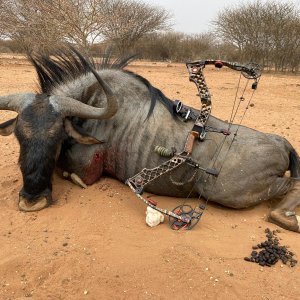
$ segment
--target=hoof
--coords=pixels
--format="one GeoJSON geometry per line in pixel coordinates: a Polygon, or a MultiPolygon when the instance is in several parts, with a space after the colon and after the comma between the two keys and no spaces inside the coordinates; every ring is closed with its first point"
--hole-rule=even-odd
{"type": "Polygon", "coordinates": [[[28,212],[33,212],[41,210],[49,205],[48,201],[44,196],[42,199],[35,202],[29,202],[28,200],[21,196],[19,196],[19,201],[18,206],[21,211],[28,212]]]}
{"type": "Polygon", "coordinates": [[[291,231],[300,232],[300,217],[295,214],[294,212],[283,210],[273,210],[275,211],[271,211],[268,221],[273,223],[283,228],[291,231]]]}

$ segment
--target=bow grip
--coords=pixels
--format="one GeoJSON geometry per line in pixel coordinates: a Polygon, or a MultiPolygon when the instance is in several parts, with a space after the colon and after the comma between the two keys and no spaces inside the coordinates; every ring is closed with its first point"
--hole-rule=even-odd
{"type": "Polygon", "coordinates": [[[199,137],[199,133],[195,131],[190,131],[188,134],[185,145],[184,149],[184,153],[185,152],[190,155],[192,152],[195,140],[199,137]]]}

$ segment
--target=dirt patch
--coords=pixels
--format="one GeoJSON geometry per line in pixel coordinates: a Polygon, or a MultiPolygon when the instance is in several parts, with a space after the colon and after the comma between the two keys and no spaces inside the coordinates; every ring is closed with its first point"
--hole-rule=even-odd
{"type": "MultiPolygon", "coordinates": [[[[270,207],[274,203],[269,202],[247,210],[232,210],[209,203],[208,208],[199,224],[192,231],[180,232],[171,231],[166,223],[152,229],[145,225],[145,207],[125,185],[109,178],[103,178],[85,191],[55,175],[54,180],[54,197],[58,201],[52,206],[37,213],[23,213],[18,211],[16,205],[17,194],[22,184],[22,178],[17,164],[19,147],[14,136],[0,137],[0,245],[0,299],[168,299],[179,297],[190,299],[297,299],[299,295],[300,276],[299,265],[293,268],[277,264],[269,269],[243,261],[252,246],[265,238],[264,228],[276,230],[277,226],[267,223],[265,219],[270,207]]],[[[248,111],[243,124],[262,131],[275,133],[285,136],[300,153],[300,109],[299,76],[270,75],[266,74],[262,78],[254,98],[254,105],[248,111]]],[[[181,64],[138,62],[128,68],[145,77],[172,99],[182,99],[185,103],[199,107],[195,86],[189,82],[185,66],[181,64]]],[[[213,95],[213,114],[225,120],[229,119],[239,75],[233,71],[217,70],[208,67],[206,71],[207,80],[213,95]]],[[[9,62],[1,58],[0,71],[0,93],[4,94],[35,90],[35,70],[20,59],[14,64],[8,56],[9,62]]],[[[289,245],[296,255],[300,256],[300,239],[298,234],[281,229],[282,244],[289,245]]],[[[180,198],[154,197],[161,207],[173,208],[183,202],[180,198]]],[[[9,119],[15,113],[0,111],[0,122],[9,119]]],[[[195,204],[198,200],[192,199],[190,203],[195,204]]],[[[242,117],[238,114],[236,122],[242,117]]]]}

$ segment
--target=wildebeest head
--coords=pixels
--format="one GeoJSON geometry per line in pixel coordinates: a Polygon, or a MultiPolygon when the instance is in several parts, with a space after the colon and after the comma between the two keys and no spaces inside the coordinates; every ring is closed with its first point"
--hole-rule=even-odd
{"type": "Polygon", "coordinates": [[[17,94],[0,97],[0,109],[16,111],[19,116],[4,123],[0,124],[0,135],[8,135],[14,132],[20,145],[20,150],[19,163],[23,178],[23,186],[19,194],[19,208],[24,211],[37,211],[47,206],[52,201],[52,185],[51,183],[56,161],[60,152],[61,144],[66,137],[70,136],[80,143],[89,144],[99,143],[98,140],[90,136],[81,134],[73,127],[69,117],[73,117],[99,119],[107,119],[113,116],[116,112],[118,108],[117,101],[108,85],[102,80],[96,71],[92,69],[97,81],[83,91],[87,95],[93,95],[97,90],[102,89],[107,99],[107,106],[104,108],[97,108],[85,104],[72,98],[54,95],[29,93],[25,94],[17,94]]]}

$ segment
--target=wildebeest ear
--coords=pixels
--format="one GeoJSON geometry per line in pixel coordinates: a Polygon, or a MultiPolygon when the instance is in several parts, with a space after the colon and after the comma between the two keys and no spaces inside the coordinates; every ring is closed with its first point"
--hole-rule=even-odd
{"type": "Polygon", "coordinates": [[[0,125],[0,135],[5,136],[7,136],[13,133],[15,128],[17,118],[16,118],[9,120],[1,124],[0,125]]]}
{"type": "Polygon", "coordinates": [[[67,134],[67,135],[71,137],[76,141],[81,144],[85,144],[89,145],[94,144],[99,144],[104,142],[102,141],[101,141],[87,134],[82,132],[82,130],[76,129],[74,127],[69,119],[65,119],[64,124],[65,131],[67,134]]]}

